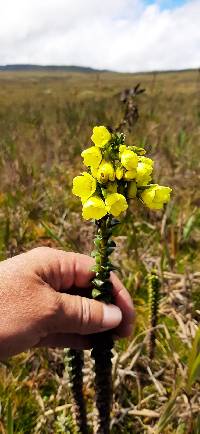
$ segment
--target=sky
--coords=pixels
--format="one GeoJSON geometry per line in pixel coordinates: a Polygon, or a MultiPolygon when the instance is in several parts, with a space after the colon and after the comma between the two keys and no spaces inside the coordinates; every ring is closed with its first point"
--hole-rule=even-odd
{"type": "Polygon", "coordinates": [[[89,66],[95,68],[129,72],[179,69],[200,67],[200,0],[60,0],[0,0],[0,65],[19,63],[65,65],[72,65],[89,66]]]}

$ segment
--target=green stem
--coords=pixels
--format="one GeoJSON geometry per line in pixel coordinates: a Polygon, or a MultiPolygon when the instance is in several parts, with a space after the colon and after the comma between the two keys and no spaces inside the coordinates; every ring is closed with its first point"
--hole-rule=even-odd
{"type": "MultiPolygon", "coordinates": [[[[112,355],[113,339],[110,331],[95,335],[92,356],[95,361],[95,379],[96,407],[97,411],[94,429],[96,434],[109,434],[110,430],[110,414],[112,403],[112,355]]],[[[110,277],[110,271],[114,269],[114,268],[109,260],[109,256],[112,252],[114,250],[115,244],[110,238],[112,235],[112,228],[119,222],[111,218],[107,216],[96,222],[97,228],[97,235],[95,239],[96,250],[92,253],[96,260],[96,267],[95,265],[96,276],[93,282],[94,288],[92,292],[92,297],[107,303],[113,302],[112,285],[109,279],[110,277]]]]}
{"type": "Polygon", "coordinates": [[[65,362],[66,362],[71,391],[72,399],[72,412],[74,423],[74,433],[79,434],[88,434],[86,415],[86,411],[83,394],[83,373],[84,355],[82,350],[65,349],[65,362]]]}

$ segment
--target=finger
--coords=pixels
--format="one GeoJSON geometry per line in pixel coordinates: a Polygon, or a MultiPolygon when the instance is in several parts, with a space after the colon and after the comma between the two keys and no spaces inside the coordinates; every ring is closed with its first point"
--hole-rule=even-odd
{"type": "Polygon", "coordinates": [[[30,254],[36,271],[39,276],[53,288],[57,291],[59,291],[63,289],[67,290],[71,288],[71,287],[86,288],[90,285],[91,279],[96,274],[90,270],[94,264],[94,259],[88,256],[77,253],[71,252],[67,252],[51,248],[44,247],[40,247],[32,250],[29,254],[30,254]]]}
{"type": "Polygon", "coordinates": [[[46,337],[41,339],[39,343],[35,346],[38,347],[58,348],[62,348],[81,349],[89,349],[92,347],[92,343],[89,337],[85,336],[81,336],[76,334],[74,334],[54,333],[56,334],[51,334],[46,337]]]}
{"type": "Polygon", "coordinates": [[[60,273],[61,277],[60,282],[60,288],[68,289],[72,287],[81,288],[86,288],[90,285],[92,277],[96,274],[92,271],[92,267],[94,264],[94,259],[86,255],[71,252],[57,251],[58,256],[60,264],[60,273]]]}
{"type": "Polygon", "coordinates": [[[116,274],[112,273],[111,274],[111,280],[113,284],[113,292],[115,303],[118,306],[122,312],[122,320],[120,324],[115,331],[115,334],[119,336],[120,337],[127,337],[131,335],[132,334],[135,320],[135,311],[134,307],[133,302],[130,295],[119,279],[116,274]]]}
{"type": "Polygon", "coordinates": [[[122,315],[121,311],[118,307],[111,304],[107,305],[98,301],[79,296],[60,293],[55,293],[55,300],[53,313],[47,320],[45,325],[47,334],[52,333],[74,333],[83,335],[101,332],[109,329],[116,328],[120,323],[122,319],[122,315]]]}
{"type": "MultiPolygon", "coordinates": [[[[61,284],[62,288],[70,289],[68,288],[73,287],[72,290],[77,292],[77,288],[85,288],[87,289],[83,292],[78,291],[80,294],[88,296],[88,287],[94,274],[91,269],[94,264],[94,259],[88,256],[76,253],[67,253],[62,251],[58,251],[61,266],[60,267],[62,277],[61,280],[61,284]]],[[[122,312],[123,317],[122,322],[118,330],[119,336],[125,337],[130,335],[132,331],[132,326],[134,322],[135,317],[135,313],[132,300],[128,292],[115,274],[111,272],[111,280],[113,284],[113,293],[115,301],[115,304],[119,307],[122,312]]]]}
{"type": "MultiPolygon", "coordinates": [[[[70,273],[68,270],[68,274],[64,272],[64,263],[63,265],[62,282],[63,288],[69,289],[71,285],[79,288],[85,288],[87,289],[90,284],[91,280],[95,273],[90,270],[94,264],[94,259],[88,256],[74,253],[71,261],[70,268],[70,273]],[[70,276],[70,282],[68,281],[70,276]]],[[[115,273],[111,273],[111,280],[113,284],[113,292],[115,303],[121,310],[123,314],[123,323],[129,324],[133,323],[135,317],[135,313],[132,300],[128,292],[119,279],[115,273]]],[[[80,294],[86,295],[85,290],[80,294]]],[[[60,251],[60,253],[66,253],[61,251],[60,251]]]]}
{"type": "MultiPolygon", "coordinates": [[[[77,253],[69,252],[48,248],[39,248],[32,251],[35,252],[38,260],[38,254],[40,257],[40,264],[43,264],[42,271],[42,278],[55,289],[59,292],[63,290],[68,291],[72,294],[73,292],[88,296],[88,288],[91,287],[91,279],[96,274],[90,270],[94,264],[94,259],[88,256],[77,253]],[[83,291],[79,291],[80,287],[83,291]]],[[[132,326],[135,316],[133,305],[131,298],[128,292],[115,274],[111,272],[111,280],[113,284],[113,292],[115,303],[121,310],[123,317],[121,324],[117,331],[118,335],[124,337],[129,336],[132,330],[132,326]]]]}

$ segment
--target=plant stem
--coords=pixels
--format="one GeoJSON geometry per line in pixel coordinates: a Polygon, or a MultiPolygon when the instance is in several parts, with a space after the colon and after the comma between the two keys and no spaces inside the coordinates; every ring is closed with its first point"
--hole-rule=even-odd
{"type": "Polygon", "coordinates": [[[112,403],[112,360],[111,362],[112,354],[113,341],[110,334],[111,333],[106,332],[99,336],[95,338],[97,339],[92,351],[92,356],[95,361],[95,380],[96,402],[97,416],[96,414],[94,430],[96,434],[109,434],[110,430],[110,414],[112,403]]]}
{"type": "MultiPolygon", "coordinates": [[[[108,434],[110,431],[110,414],[112,403],[112,355],[113,339],[110,331],[95,335],[92,356],[95,361],[95,381],[96,403],[97,414],[96,416],[94,429],[96,434],[108,434]]],[[[112,228],[119,222],[107,216],[97,222],[97,235],[95,239],[95,243],[96,249],[94,253],[96,261],[95,272],[96,270],[96,278],[93,280],[94,288],[92,292],[93,297],[107,303],[113,302],[112,285],[109,279],[111,270],[114,269],[108,258],[114,249],[115,243],[110,238],[112,234],[112,228]]]]}
{"type": "Polygon", "coordinates": [[[160,295],[160,281],[157,274],[155,270],[152,270],[149,276],[148,277],[148,286],[149,308],[149,323],[150,329],[148,343],[148,351],[150,360],[154,359],[156,333],[155,328],[157,324],[158,320],[159,305],[160,295]]]}
{"type": "Polygon", "coordinates": [[[65,360],[68,370],[68,375],[70,383],[71,392],[72,398],[72,412],[74,423],[74,433],[79,434],[88,434],[86,414],[86,411],[83,394],[83,372],[82,372],[84,361],[84,354],[82,350],[65,349],[65,360]]]}

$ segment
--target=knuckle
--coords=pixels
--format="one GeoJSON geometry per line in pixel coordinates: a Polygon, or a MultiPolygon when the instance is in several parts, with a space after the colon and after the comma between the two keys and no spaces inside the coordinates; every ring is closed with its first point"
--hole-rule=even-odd
{"type": "Polygon", "coordinates": [[[49,302],[45,304],[44,310],[45,314],[44,315],[44,319],[47,331],[51,333],[55,332],[57,328],[57,320],[60,315],[62,315],[63,308],[62,303],[61,294],[57,293],[52,297],[49,297],[48,301],[49,302]]]}
{"type": "Polygon", "coordinates": [[[88,299],[85,297],[79,297],[79,308],[80,318],[79,316],[80,322],[80,334],[84,333],[84,332],[87,328],[87,332],[91,321],[91,308],[89,299],[88,299]]]}
{"type": "Polygon", "coordinates": [[[51,315],[54,319],[55,316],[57,318],[59,311],[60,313],[63,309],[63,306],[62,293],[57,292],[53,294],[53,300],[50,309],[51,315]]]}
{"type": "Polygon", "coordinates": [[[54,248],[46,246],[39,246],[34,248],[28,252],[26,253],[33,255],[39,256],[43,255],[47,255],[49,256],[50,254],[55,256],[56,253],[57,255],[58,250],[54,248]]]}
{"type": "Polygon", "coordinates": [[[34,248],[29,252],[32,253],[36,253],[36,254],[40,252],[46,252],[50,250],[50,248],[48,247],[43,246],[39,246],[34,248]]]}
{"type": "Polygon", "coordinates": [[[27,255],[34,261],[38,261],[39,258],[42,264],[42,262],[43,262],[41,258],[43,258],[48,255],[49,255],[50,248],[49,247],[39,246],[32,249],[25,253],[27,255]]]}

